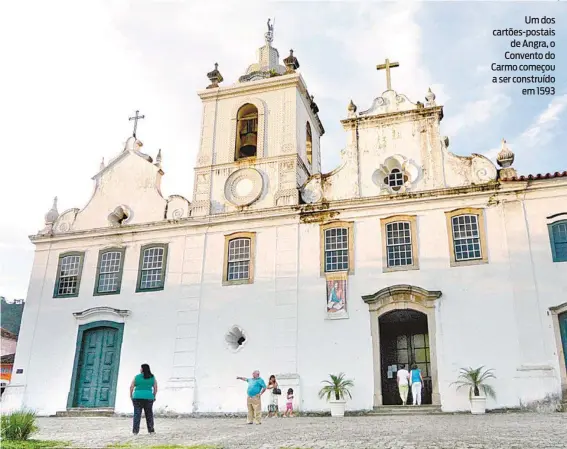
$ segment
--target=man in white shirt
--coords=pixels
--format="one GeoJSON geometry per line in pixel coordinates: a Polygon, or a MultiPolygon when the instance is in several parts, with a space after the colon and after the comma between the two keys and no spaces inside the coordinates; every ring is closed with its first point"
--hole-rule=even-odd
{"type": "Polygon", "coordinates": [[[402,402],[404,406],[406,405],[409,388],[409,376],[410,378],[409,372],[405,369],[405,365],[402,364],[397,372],[397,381],[400,395],[402,402]]]}

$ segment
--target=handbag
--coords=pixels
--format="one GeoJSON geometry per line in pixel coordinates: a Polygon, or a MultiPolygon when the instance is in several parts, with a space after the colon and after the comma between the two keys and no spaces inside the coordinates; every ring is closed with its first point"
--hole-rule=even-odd
{"type": "Polygon", "coordinates": [[[276,395],[281,395],[281,390],[278,388],[273,388],[273,394],[276,395]]]}

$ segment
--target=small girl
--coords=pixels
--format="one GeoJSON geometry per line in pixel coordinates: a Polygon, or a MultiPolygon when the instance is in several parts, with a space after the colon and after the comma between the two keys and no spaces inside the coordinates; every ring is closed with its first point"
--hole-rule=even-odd
{"type": "Polygon", "coordinates": [[[284,416],[288,417],[292,417],[293,415],[293,401],[294,397],[293,390],[292,388],[289,388],[287,392],[287,396],[286,409],[284,416]]]}

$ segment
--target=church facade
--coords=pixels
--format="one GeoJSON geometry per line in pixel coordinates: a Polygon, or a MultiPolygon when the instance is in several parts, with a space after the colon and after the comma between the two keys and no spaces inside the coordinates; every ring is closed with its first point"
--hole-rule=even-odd
{"type": "Polygon", "coordinates": [[[208,75],[211,84],[199,94],[204,106],[192,201],[178,195],[164,197],[159,188],[164,171],[161,152],[152,159],[134,134],[120,153],[94,175],[95,190],[85,208],[58,212],[56,201],[45,217],[45,227],[31,238],[36,250],[11,383],[2,401],[5,408],[31,407],[44,416],[80,407],[130,413],[129,384],[142,363],[149,363],[160,385],[155,412],[188,413],[240,412],[246,409],[244,385],[235,379],[259,369],[263,378],[275,373],[283,391],[294,388],[296,409],[306,411],[326,410],[329,406],[317,396],[322,381],[343,371],[355,384],[346,410],[363,410],[400,403],[394,379],[401,364],[418,364],[424,376],[423,402],[439,406],[444,411],[468,410],[468,394],[453,387],[462,366],[493,368],[496,399],[488,399],[487,408],[513,407],[559,400],[567,393],[567,172],[520,177],[512,166],[514,155],[503,140],[497,167],[483,155],[458,156],[448,151],[449,141],[439,132],[443,111],[430,89],[418,103],[391,89],[388,71],[396,65],[387,61],[388,89],[361,112],[351,100],[341,121],[347,138],[340,167],[322,174],[320,138],[325,133],[314,98],[309,93],[293,52],[282,61],[272,44],[273,30],[270,26],[256,61],[236,83],[225,87],[217,66],[208,75]]]}

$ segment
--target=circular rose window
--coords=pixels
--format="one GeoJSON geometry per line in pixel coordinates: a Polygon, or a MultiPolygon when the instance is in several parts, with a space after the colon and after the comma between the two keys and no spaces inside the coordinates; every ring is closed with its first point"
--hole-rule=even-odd
{"type": "Polygon", "coordinates": [[[255,168],[244,168],[236,171],[230,175],[225,184],[225,196],[228,201],[234,205],[239,206],[245,206],[250,204],[257,200],[261,194],[263,189],[263,180],[261,174],[255,168]]]}

